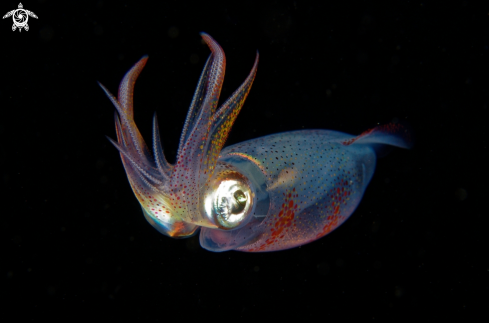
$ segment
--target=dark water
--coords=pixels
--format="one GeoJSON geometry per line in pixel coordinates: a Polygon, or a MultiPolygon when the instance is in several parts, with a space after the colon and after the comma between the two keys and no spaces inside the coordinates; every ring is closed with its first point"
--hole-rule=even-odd
{"type": "MultiPolygon", "coordinates": [[[[79,3],[29,0],[22,5],[39,17],[28,19],[29,31],[11,31],[12,17],[0,21],[1,56],[0,117],[2,185],[2,296],[4,309],[13,311],[21,318],[37,320],[47,317],[58,320],[67,304],[79,304],[88,317],[126,317],[127,310],[143,321],[161,321],[173,315],[253,319],[297,317],[302,320],[357,319],[368,321],[413,317],[432,322],[444,317],[487,316],[489,272],[486,208],[488,151],[486,116],[488,109],[488,11],[469,2],[443,3],[406,2],[386,4],[301,1],[230,3],[224,6],[206,2],[193,3],[132,1],[79,3]],[[150,58],[135,88],[135,118],[145,139],[150,140],[152,113],[158,111],[162,139],[168,160],[174,161],[180,134],[195,86],[209,52],[198,36],[204,30],[218,41],[227,54],[227,71],[221,100],[230,95],[248,75],[257,49],[261,60],[254,86],[227,142],[231,144],[278,132],[311,128],[331,129],[356,134],[378,124],[399,121],[410,125],[417,140],[412,151],[396,149],[378,162],[376,172],[360,206],[344,225],[319,241],[291,250],[272,253],[208,252],[199,246],[198,237],[177,241],[163,236],[147,224],[129,186],[118,154],[104,136],[115,137],[112,106],[95,81],[99,81],[115,93],[124,73],[144,54],[150,58]],[[100,310],[94,303],[113,304],[100,310]],[[118,305],[132,304],[119,312],[118,305]]],[[[2,14],[17,8],[18,3],[9,1],[0,4],[2,14]]]]}

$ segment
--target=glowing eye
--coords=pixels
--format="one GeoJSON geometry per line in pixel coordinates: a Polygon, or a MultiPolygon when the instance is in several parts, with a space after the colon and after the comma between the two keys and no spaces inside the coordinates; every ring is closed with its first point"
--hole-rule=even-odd
{"type": "Polygon", "coordinates": [[[252,193],[245,179],[228,174],[225,179],[221,179],[214,184],[218,185],[216,189],[210,189],[206,195],[204,205],[206,216],[212,219],[217,226],[223,229],[233,229],[250,219],[248,218],[252,205],[252,193]]]}

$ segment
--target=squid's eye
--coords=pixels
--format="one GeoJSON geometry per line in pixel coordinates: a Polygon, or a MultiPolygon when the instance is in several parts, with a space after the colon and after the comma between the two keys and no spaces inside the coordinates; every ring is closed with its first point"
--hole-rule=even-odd
{"type": "Polygon", "coordinates": [[[240,176],[235,174],[226,174],[225,178],[217,178],[206,195],[204,205],[206,216],[210,218],[219,227],[223,229],[231,229],[236,228],[248,220],[252,206],[253,196],[252,192],[246,180],[240,176]]]}

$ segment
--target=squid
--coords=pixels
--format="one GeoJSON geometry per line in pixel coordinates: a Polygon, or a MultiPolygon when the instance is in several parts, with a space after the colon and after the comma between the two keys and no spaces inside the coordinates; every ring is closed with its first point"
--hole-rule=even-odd
{"type": "Polygon", "coordinates": [[[248,252],[269,252],[297,247],[319,239],[339,227],[356,209],[374,172],[377,151],[387,145],[410,149],[410,133],[401,125],[393,123],[373,128],[357,136],[331,130],[301,130],[274,134],[250,140],[223,148],[231,129],[247,97],[257,72],[259,56],[257,52],[251,72],[242,84],[225,102],[217,106],[225,72],[226,58],[220,45],[209,34],[200,34],[211,52],[202,72],[183,127],[175,164],[169,164],[163,152],[156,113],[153,119],[152,152],[147,146],[134,121],[133,110],[133,91],[135,82],[149,58],[144,57],[131,68],[120,84],[117,98],[100,84],[116,109],[115,122],[117,141],[108,138],[118,150],[131,187],[142,208],[143,216],[159,232],[172,238],[188,238],[200,232],[199,242],[203,248],[215,252],[234,250],[248,252]]]}

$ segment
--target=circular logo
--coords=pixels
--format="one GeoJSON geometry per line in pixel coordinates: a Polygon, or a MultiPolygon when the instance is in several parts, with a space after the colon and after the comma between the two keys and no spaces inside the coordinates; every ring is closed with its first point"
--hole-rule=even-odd
{"type": "Polygon", "coordinates": [[[16,27],[22,27],[26,24],[28,20],[28,16],[24,9],[17,9],[13,16],[14,23],[18,26],[16,27]]]}

